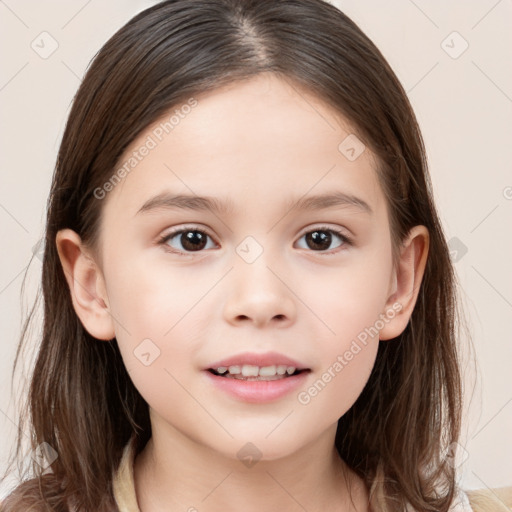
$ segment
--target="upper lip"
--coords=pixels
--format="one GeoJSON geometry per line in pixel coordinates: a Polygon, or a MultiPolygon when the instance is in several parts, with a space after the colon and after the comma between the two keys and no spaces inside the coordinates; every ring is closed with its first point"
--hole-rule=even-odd
{"type": "Polygon", "coordinates": [[[298,370],[310,369],[305,365],[282,354],[276,352],[254,353],[245,352],[215,362],[204,369],[215,369],[221,367],[251,365],[260,367],[285,365],[289,367],[294,367],[298,370]]]}

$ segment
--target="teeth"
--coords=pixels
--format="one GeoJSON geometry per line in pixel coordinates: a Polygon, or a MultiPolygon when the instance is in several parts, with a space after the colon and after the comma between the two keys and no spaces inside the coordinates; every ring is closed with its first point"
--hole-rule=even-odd
{"type": "Polygon", "coordinates": [[[216,368],[217,373],[223,375],[240,375],[243,377],[267,377],[282,376],[286,374],[291,375],[297,371],[295,367],[283,365],[276,365],[261,367],[250,365],[232,365],[234,366],[225,367],[225,366],[216,368]]]}
{"type": "Polygon", "coordinates": [[[244,377],[249,377],[253,376],[254,377],[258,376],[259,371],[259,367],[257,366],[248,365],[244,365],[242,366],[242,370],[241,372],[244,377]]]}
{"type": "Polygon", "coordinates": [[[276,374],[276,366],[274,365],[275,366],[271,366],[261,367],[259,370],[259,375],[262,376],[275,376],[276,374]]]}

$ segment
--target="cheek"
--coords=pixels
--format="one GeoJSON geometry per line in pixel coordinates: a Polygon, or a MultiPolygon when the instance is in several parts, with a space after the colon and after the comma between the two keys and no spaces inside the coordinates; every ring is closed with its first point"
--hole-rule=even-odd
{"type": "Polygon", "coordinates": [[[135,338],[155,337],[160,339],[165,337],[182,321],[214,284],[219,276],[195,272],[192,280],[190,271],[186,271],[178,266],[159,264],[149,264],[142,259],[138,260],[134,258],[111,270],[107,278],[108,285],[108,294],[112,313],[120,331],[124,333],[128,332],[135,338]]]}
{"type": "Polygon", "coordinates": [[[358,398],[370,376],[375,360],[379,343],[377,339],[365,343],[356,339],[339,341],[336,344],[337,349],[327,347],[324,352],[325,356],[323,368],[314,374],[305,387],[298,392],[297,397],[298,407],[302,408],[302,413],[311,418],[317,418],[326,426],[335,422],[346,413],[358,398]]]}
{"type": "Polygon", "coordinates": [[[362,391],[372,371],[379,346],[379,332],[394,315],[394,310],[388,316],[384,306],[388,296],[389,272],[392,261],[384,256],[380,260],[377,253],[365,255],[345,267],[341,267],[329,275],[327,279],[317,274],[314,279],[306,274],[302,282],[301,292],[310,308],[319,318],[317,332],[317,352],[321,361],[321,366],[305,387],[297,395],[297,402],[313,417],[322,419],[326,425],[339,419],[354,403],[362,391]]]}
{"type": "Polygon", "coordinates": [[[174,404],[183,402],[182,406],[193,406],[193,402],[183,388],[189,389],[191,374],[197,366],[196,360],[198,352],[211,336],[212,324],[211,314],[219,314],[213,288],[223,274],[218,271],[196,269],[192,279],[190,271],[168,265],[149,265],[139,262],[135,258],[111,269],[107,276],[108,292],[112,315],[115,319],[117,340],[125,366],[135,386],[149,405],[158,410],[165,410],[169,405],[169,397],[173,397],[174,404]]]}
{"type": "Polygon", "coordinates": [[[370,331],[369,338],[379,338],[374,329],[380,330],[382,327],[378,321],[381,314],[385,312],[385,304],[389,294],[390,271],[387,263],[378,263],[367,257],[361,257],[357,262],[354,257],[350,263],[336,269],[328,268],[314,273],[303,272],[299,281],[300,285],[296,287],[297,294],[308,307],[310,311],[318,320],[318,334],[327,340],[330,334],[334,343],[338,340],[342,344],[356,337],[366,329],[370,331]]]}

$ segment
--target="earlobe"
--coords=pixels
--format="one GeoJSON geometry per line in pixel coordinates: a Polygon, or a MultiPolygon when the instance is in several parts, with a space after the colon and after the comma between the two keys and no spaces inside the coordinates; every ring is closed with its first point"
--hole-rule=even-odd
{"type": "Polygon", "coordinates": [[[394,310],[393,316],[380,332],[380,340],[389,340],[397,337],[405,330],[415,306],[426,266],[429,248],[429,232],[425,226],[418,225],[412,228],[402,246],[399,262],[392,278],[391,294],[386,302],[385,311],[394,310]]]}
{"type": "Polygon", "coordinates": [[[74,309],[85,329],[94,337],[101,340],[110,340],[115,337],[114,324],[109,309],[104,278],[97,264],[84,247],[78,234],[70,229],[63,229],[56,234],[56,244],[63,271],[68,284],[74,309]]]}

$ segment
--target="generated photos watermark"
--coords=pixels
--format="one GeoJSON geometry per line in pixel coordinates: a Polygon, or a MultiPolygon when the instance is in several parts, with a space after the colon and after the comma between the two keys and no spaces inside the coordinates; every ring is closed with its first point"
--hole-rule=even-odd
{"type": "Polygon", "coordinates": [[[308,405],[314,397],[316,397],[326,386],[330,382],[360,353],[363,347],[367,345],[369,339],[379,335],[380,330],[401,311],[403,307],[401,303],[395,302],[385,313],[381,313],[372,326],[366,328],[357,335],[356,339],[353,339],[349,348],[344,353],[337,356],[336,359],[316,381],[305,390],[299,392],[297,398],[300,404],[304,405],[308,405]]]}
{"type": "Polygon", "coordinates": [[[125,161],[102,186],[95,188],[93,194],[96,199],[101,200],[105,198],[108,192],[112,191],[116,185],[120,183],[145,157],[149,155],[152,150],[157,147],[160,142],[179,125],[182,120],[197,106],[198,102],[195,98],[191,97],[188,101],[179,108],[176,108],[170,116],[155,127],[145,140],[137,149],[133,150],[131,154],[125,161]]]}

